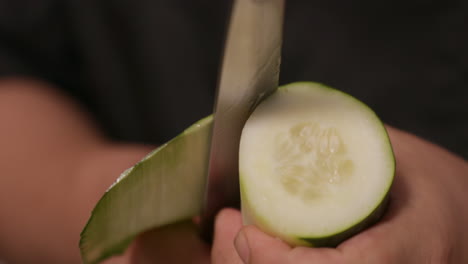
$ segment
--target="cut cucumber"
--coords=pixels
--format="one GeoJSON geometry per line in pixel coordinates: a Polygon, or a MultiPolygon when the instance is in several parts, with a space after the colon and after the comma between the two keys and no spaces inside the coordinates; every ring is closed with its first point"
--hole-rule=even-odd
{"type": "Polygon", "coordinates": [[[94,209],[88,222],[81,235],[80,246],[83,263],[97,263],[111,256],[123,253],[130,243],[138,234],[151,229],[191,218],[200,212],[204,195],[212,120],[211,116],[198,122],[170,141],[149,154],[133,167],[125,171],[103,196],[94,209]]]}
{"type": "Polygon", "coordinates": [[[280,88],[271,96],[261,103],[250,117],[243,130],[240,144],[239,167],[243,218],[246,223],[257,225],[264,231],[293,245],[324,246],[334,246],[377,221],[382,215],[387,204],[389,191],[394,177],[395,165],[393,153],[387,133],[382,123],[373,111],[361,102],[347,94],[315,83],[296,83],[280,88]]]}
{"type": "MultiPolygon", "coordinates": [[[[239,157],[242,212],[246,222],[255,224],[265,231],[294,245],[331,246],[335,245],[378,220],[384,211],[394,173],[394,158],[387,134],[381,122],[369,108],[349,95],[315,83],[295,83],[280,88],[257,108],[248,121],[242,135],[239,157]]],[[[145,231],[188,219],[200,213],[205,189],[212,120],[211,116],[196,123],[174,139],[149,154],[133,167],[124,172],[99,201],[81,235],[80,246],[84,263],[96,263],[109,257],[123,252],[135,237],[145,231]]]]}

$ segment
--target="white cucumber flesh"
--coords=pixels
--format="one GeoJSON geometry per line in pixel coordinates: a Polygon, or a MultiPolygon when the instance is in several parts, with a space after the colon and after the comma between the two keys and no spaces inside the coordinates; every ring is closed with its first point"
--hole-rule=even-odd
{"type": "Polygon", "coordinates": [[[325,246],[334,246],[374,223],[383,215],[388,199],[388,193],[394,177],[395,165],[393,153],[387,133],[382,123],[373,111],[361,102],[347,94],[316,83],[296,83],[281,87],[272,95],[260,104],[247,121],[242,133],[239,157],[239,168],[243,217],[246,223],[256,225],[271,235],[278,237],[292,245],[325,246]]]}

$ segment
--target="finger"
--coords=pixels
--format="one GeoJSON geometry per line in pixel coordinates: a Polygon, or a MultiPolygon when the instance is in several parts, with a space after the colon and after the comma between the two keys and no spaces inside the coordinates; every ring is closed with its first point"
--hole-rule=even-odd
{"type": "Polygon", "coordinates": [[[293,248],[279,239],[268,235],[253,226],[245,226],[236,238],[235,243],[236,248],[246,264],[287,264],[291,263],[298,264],[309,264],[313,263],[330,264],[340,263],[340,253],[337,249],[323,248],[315,248],[297,247],[293,248]]]}
{"type": "Polygon", "coordinates": [[[279,263],[284,263],[284,257],[290,252],[290,247],[280,240],[267,235],[253,226],[246,226],[240,231],[235,240],[235,247],[241,258],[246,264],[268,263],[272,264],[279,263]]]}
{"type": "Polygon", "coordinates": [[[239,264],[243,263],[238,254],[234,246],[234,240],[242,226],[242,221],[240,212],[236,210],[232,209],[223,209],[218,215],[216,219],[215,225],[215,229],[214,240],[212,251],[212,256],[211,256],[213,264],[239,264]]]}

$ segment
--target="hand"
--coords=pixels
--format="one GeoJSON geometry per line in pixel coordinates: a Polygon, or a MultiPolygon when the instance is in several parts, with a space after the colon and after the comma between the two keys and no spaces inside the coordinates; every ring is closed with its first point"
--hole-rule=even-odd
{"type": "Polygon", "coordinates": [[[389,127],[388,131],[394,148],[397,164],[395,181],[391,191],[391,202],[387,213],[379,223],[344,242],[336,248],[319,248],[291,247],[279,240],[265,234],[253,226],[242,227],[240,214],[237,210],[228,209],[221,212],[217,218],[214,244],[212,252],[212,264],[284,264],[293,263],[297,264],[308,263],[332,264],[339,263],[353,264],[415,263],[468,263],[468,229],[466,225],[468,221],[468,163],[443,149],[407,133],[389,127]]]}

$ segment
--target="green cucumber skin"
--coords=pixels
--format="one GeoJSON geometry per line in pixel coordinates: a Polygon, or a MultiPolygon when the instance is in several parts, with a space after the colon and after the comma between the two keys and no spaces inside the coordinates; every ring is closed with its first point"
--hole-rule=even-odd
{"type": "Polygon", "coordinates": [[[383,194],[382,199],[375,208],[369,215],[358,221],[354,224],[337,233],[322,237],[315,237],[301,236],[289,234],[282,234],[275,232],[264,216],[259,216],[245,201],[248,195],[242,188],[245,184],[242,179],[242,172],[240,172],[240,178],[242,211],[244,223],[257,225],[261,229],[269,235],[278,237],[287,243],[292,246],[327,247],[335,247],[346,240],[377,223],[384,215],[390,202],[390,190],[394,181],[396,166],[396,161],[388,133],[383,123],[372,109],[364,103],[351,95],[319,83],[311,82],[296,82],[279,87],[278,90],[288,92],[289,89],[299,85],[303,85],[313,87],[320,87],[336,93],[340,93],[352,99],[372,114],[376,116],[380,123],[379,124],[382,128],[383,139],[388,146],[389,155],[392,159],[393,167],[390,173],[392,177],[387,189],[383,194]]]}
{"type": "Polygon", "coordinates": [[[131,168],[123,172],[116,182],[112,184],[95,206],[88,221],[81,234],[79,245],[83,262],[87,264],[98,263],[112,256],[121,254],[125,251],[136,236],[148,230],[188,219],[197,214],[201,209],[205,187],[206,173],[209,150],[209,139],[211,135],[212,116],[208,116],[193,125],[167,143],[154,150],[131,168]],[[178,193],[179,206],[168,207],[163,205],[165,198],[165,190],[180,186],[178,193]],[[193,184],[178,184],[170,178],[180,178],[193,184]],[[153,186],[152,192],[143,192],[148,185],[153,186]],[[180,171],[185,172],[184,175],[176,173],[180,171]],[[158,187],[165,184],[172,185],[164,187],[158,187]],[[192,164],[194,160],[198,161],[197,164],[192,164]],[[190,174],[190,180],[186,176],[190,174]],[[156,195],[159,191],[160,196],[156,195]]]}
{"type": "Polygon", "coordinates": [[[343,231],[336,234],[325,237],[308,238],[306,237],[298,237],[297,239],[305,242],[311,247],[335,247],[344,241],[350,238],[377,223],[382,217],[385,213],[388,207],[390,200],[390,196],[388,192],[384,199],[378,207],[368,216],[363,220],[351,227],[343,231]]]}

